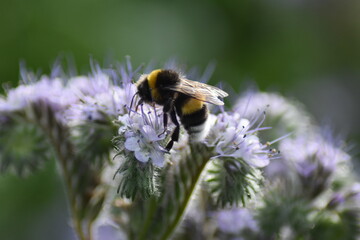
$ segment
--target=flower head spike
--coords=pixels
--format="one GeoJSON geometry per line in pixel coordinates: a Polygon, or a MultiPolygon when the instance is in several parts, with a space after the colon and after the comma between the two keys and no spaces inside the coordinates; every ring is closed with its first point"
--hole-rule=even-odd
{"type": "Polygon", "coordinates": [[[27,84],[21,85],[14,89],[8,90],[6,98],[0,99],[0,112],[7,113],[18,111],[26,108],[32,103],[42,101],[50,106],[58,115],[59,119],[62,117],[60,116],[65,109],[76,100],[76,96],[65,90],[63,79],[52,79],[45,76],[35,82],[31,82],[27,84]]]}
{"type": "Polygon", "coordinates": [[[214,199],[219,206],[236,205],[240,202],[245,206],[245,200],[252,197],[259,188],[259,183],[263,180],[259,169],[268,165],[271,159],[277,158],[278,152],[268,148],[270,144],[262,144],[257,134],[261,130],[270,129],[267,127],[261,127],[265,117],[265,113],[260,113],[252,119],[249,120],[241,117],[239,113],[227,113],[225,112],[218,115],[210,117],[210,124],[213,124],[209,133],[205,140],[205,144],[214,151],[212,164],[209,168],[209,173],[207,179],[214,199]]]}

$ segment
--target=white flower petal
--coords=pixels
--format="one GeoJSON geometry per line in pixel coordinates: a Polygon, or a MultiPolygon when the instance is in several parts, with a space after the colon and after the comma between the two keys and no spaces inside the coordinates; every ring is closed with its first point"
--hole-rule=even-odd
{"type": "Polygon", "coordinates": [[[261,158],[257,157],[252,157],[254,158],[247,159],[246,162],[251,165],[255,167],[261,168],[267,166],[270,162],[269,158],[265,157],[261,158]]]}
{"type": "Polygon", "coordinates": [[[135,155],[136,159],[137,159],[142,162],[148,162],[148,161],[150,157],[150,155],[148,151],[143,149],[139,149],[141,150],[135,151],[135,155]]]}
{"type": "Polygon", "coordinates": [[[148,125],[144,125],[142,128],[142,129],[147,140],[152,142],[153,141],[157,141],[161,139],[158,136],[158,135],[152,127],[148,125]]]}
{"type": "Polygon", "coordinates": [[[159,167],[163,167],[164,163],[164,154],[161,152],[157,150],[154,150],[150,152],[150,156],[152,161],[154,164],[155,165],[159,167]]]}
{"type": "Polygon", "coordinates": [[[239,126],[246,128],[247,128],[247,127],[250,123],[251,122],[247,119],[244,118],[240,119],[239,124],[239,126]]]}
{"type": "Polygon", "coordinates": [[[135,151],[135,152],[140,150],[140,146],[139,143],[140,139],[135,137],[131,137],[126,139],[125,144],[124,144],[126,149],[131,151],[135,151]]]}

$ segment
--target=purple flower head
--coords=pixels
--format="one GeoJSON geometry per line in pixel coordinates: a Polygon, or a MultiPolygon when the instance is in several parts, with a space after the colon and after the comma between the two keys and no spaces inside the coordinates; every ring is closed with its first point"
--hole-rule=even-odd
{"type": "Polygon", "coordinates": [[[235,112],[231,114],[225,113],[218,114],[217,118],[211,115],[210,121],[214,123],[205,141],[206,145],[210,147],[214,147],[217,154],[214,158],[223,157],[241,158],[251,166],[259,167],[263,167],[269,164],[269,160],[272,158],[272,154],[269,154],[268,146],[262,144],[256,134],[257,132],[268,128],[264,127],[260,127],[262,120],[259,123],[258,120],[262,114],[259,115],[252,121],[241,117],[239,113],[235,112]]]}
{"type": "MultiPolygon", "coordinates": [[[[112,118],[116,118],[120,114],[125,114],[127,111],[125,107],[128,102],[128,96],[132,94],[133,90],[130,88],[122,88],[114,84],[111,78],[118,77],[115,73],[112,77],[110,73],[103,71],[97,66],[96,69],[90,77],[77,77],[69,80],[67,88],[77,96],[79,100],[78,103],[72,105],[70,109],[67,112],[67,117],[70,122],[75,122],[103,120],[105,116],[112,118]]],[[[124,79],[125,75],[120,79],[125,82],[128,82],[128,79],[124,79]]]]}
{"type": "Polygon", "coordinates": [[[295,139],[287,139],[283,140],[280,144],[280,149],[284,158],[285,159],[294,163],[297,170],[300,175],[307,177],[312,174],[316,174],[316,171],[321,170],[325,174],[332,174],[334,171],[337,165],[343,162],[348,162],[351,157],[340,148],[336,146],[331,142],[326,140],[325,138],[318,134],[314,134],[312,135],[300,136],[295,139]]]}
{"type": "Polygon", "coordinates": [[[83,95],[88,95],[93,96],[101,93],[108,92],[113,86],[114,85],[110,78],[110,77],[107,73],[103,71],[98,67],[93,73],[88,76],[81,76],[69,79],[68,83],[68,87],[74,91],[74,92],[80,96],[83,95]]]}
{"type": "Polygon", "coordinates": [[[299,136],[294,139],[284,139],[280,144],[279,149],[280,149],[284,160],[290,168],[286,169],[290,171],[292,166],[296,174],[299,178],[304,194],[311,197],[315,197],[327,189],[330,183],[334,178],[336,169],[341,169],[341,166],[349,162],[350,156],[339,147],[331,141],[319,134],[315,134],[299,136]]]}
{"type": "Polygon", "coordinates": [[[92,96],[88,95],[84,95],[79,97],[80,101],[70,107],[67,112],[67,119],[71,121],[81,121],[92,120],[90,121],[99,120],[103,120],[105,115],[109,117],[114,118],[119,114],[123,114],[125,110],[124,109],[125,102],[123,102],[123,96],[124,94],[122,89],[116,86],[115,86],[107,92],[103,92],[92,96]]]}
{"type": "Polygon", "coordinates": [[[129,151],[134,153],[136,159],[141,162],[146,162],[151,161],[155,166],[161,167],[164,165],[165,157],[164,155],[165,151],[163,147],[162,148],[162,143],[165,138],[166,134],[163,133],[163,120],[162,115],[158,113],[156,109],[149,106],[141,106],[141,113],[135,112],[128,114],[123,115],[118,118],[121,125],[119,129],[119,134],[124,136],[126,140],[124,144],[125,149],[129,151]]]}
{"type": "Polygon", "coordinates": [[[266,109],[267,115],[266,122],[270,124],[278,133],[279,136],[292,132],[294,133],[293,136],[307,132],[312,131],[312,120],[308,114],[303,110],[303,106],[299,103],[285,98],[275,93],[269,93],[253,91],[249,91],[242,97],[237,101],[234,108],[237,112],[241,113],[244,118],[251,118],[258,115],[259,110],[263,110],[266,109]]]}
{"type": "Polygon", "coordinates": [[[226,209],[218,211],[216,214],[218,226],[221,231],[225,233],[234,234],[239,234],[244,230],[248,229],[255,232],[259,230],[257,223],[249,209],[243,208],[234,208],[230,209],[226,209]]]}
{"type": "Polygon", "coordinates": [[[74,95],[66,91],[64,86],[64,82],[60,79],[51,79],[47,77],[42,77],[40,80],[26,84],[19,85],[17,88],[9,90],[6,97],[0,100],[0,112],[11,112],[20,110],[26,108],[30,104],[41,100],[51,105],[53,109],[61,111],[65,109],[69,104],[73,103],[75,99],[74,95]]]}

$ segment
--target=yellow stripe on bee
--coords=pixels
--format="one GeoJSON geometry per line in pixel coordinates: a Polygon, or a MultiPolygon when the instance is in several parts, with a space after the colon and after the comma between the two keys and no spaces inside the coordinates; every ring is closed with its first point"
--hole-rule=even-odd
{"type": "Polygon", "coordinates": [[[156,83],[158,74],[163,70],[159,69],[156,69],[158,70],[153,70],[150,74],[149,73],[147,77],[149,85],[150,88],[153,89],[156,87],[156,83]]]}
{"type": "Polygon", "coordinates": [[[203,107],[204,102],[201,101],[194,98],[190,98],[189,101],[188,101],[182,106],[181,111],[182,109],[182,114],[186,115],[191,114],[199,110],[203,107]]]}
{"type": "Polygon", "coordinates": [[[158,70],[153,70],[147,77],[149,86],[151,90],[151,94],[153,99],[156,100],[160,98],[159,94],[156,88],[156,83],[158,75],[162,70],[160,69],[156,69],[158,70]]]}

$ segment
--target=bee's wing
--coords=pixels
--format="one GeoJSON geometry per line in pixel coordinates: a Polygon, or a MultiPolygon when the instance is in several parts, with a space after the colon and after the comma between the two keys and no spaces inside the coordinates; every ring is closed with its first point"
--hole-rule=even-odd
{"type": "Polygon", "coordinates": [[[175,91],[180,92],[189,96],[197,99],[202,101],[217,105],[224,105],[223,101],[220,100],[219,97],[223,98],[228,96],[228,94],[224,91],[216,87],[202,83],[186,79],[181,79],[180,84],[179,84],[175,86],[167,87],[167,89],[175,91]]]}

